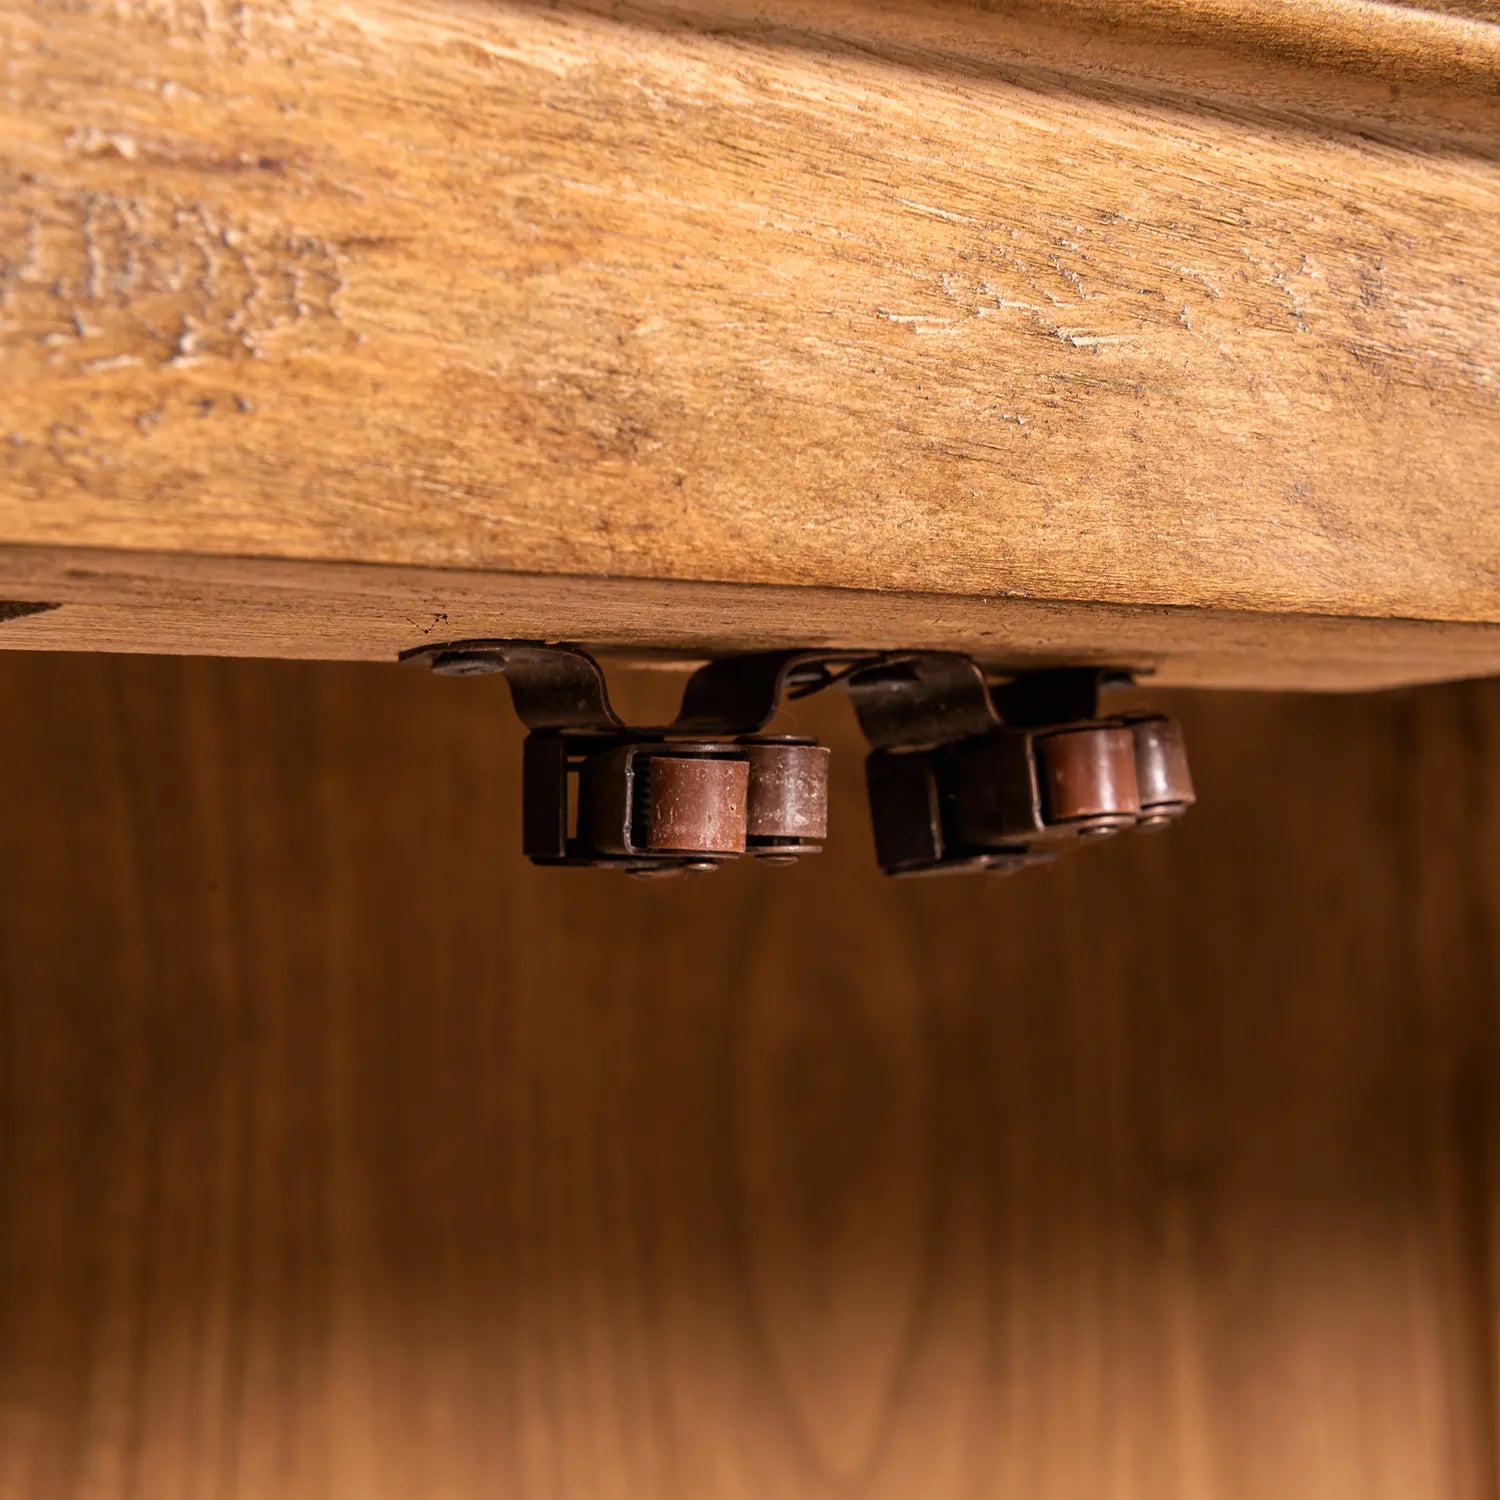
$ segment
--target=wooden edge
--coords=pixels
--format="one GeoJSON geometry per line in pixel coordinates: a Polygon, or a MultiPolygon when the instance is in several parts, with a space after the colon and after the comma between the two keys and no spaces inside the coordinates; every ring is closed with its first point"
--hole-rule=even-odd
{"type": "Polygon", "coordinates": [[[1093,662],[1126,668],[1164,685],[1277,690],[1344,691],[1500,675],[1500,626],[1115,605],[834,589],[479,572],[384,565],[209,557],[88,549],[0,546],[0,601],[53,608],[13,613],[0,624],[0,648],[393,661],[403,650],[435,639],[498,636],[567,640],[678,663],[736,651],[797,646],[959,649],[997,668],[1093,662]]]}
{"type": "MultiPolygon", "coordinates": [[[[1067,65],[1075,80],[1108,74],[1110,61],[1126,62],[1138,76],[1171,75],[1184,48],[1193,49],[1191,67],[1209,90],[1218,87],[1225,61],[1240,83],[1252,77],[1260,87],[1303,70],[1372,77],[1386,92],[1381,114],[1410,110],[1413,102],[1388,88],[1394,82],[1463,96],[1493,104],[1496,60],[1500,55],[1500,7],[1495,0],[1445,0],[1440,5],[1387,0],[1298,0],[1291,4],[1269,4],[1264,0],[1155,0],[1146,6],[1125,0],[1013,0],[1001,7],[986,0],[883,0],[830,0],[813,11],[786,0],[714,0],[715,33],[822,52],[856,35],[866,47],[911,67],[980,67],[1011,55],[1007,45],[1022,29],[1039,54],[1067,65]],[[1079,33],[1106,35],[1109,46],[1079,51],[1079,33]]],[[[571,8],[672,34],[702,23],[703,0],[573,0],[571,8]]]]}

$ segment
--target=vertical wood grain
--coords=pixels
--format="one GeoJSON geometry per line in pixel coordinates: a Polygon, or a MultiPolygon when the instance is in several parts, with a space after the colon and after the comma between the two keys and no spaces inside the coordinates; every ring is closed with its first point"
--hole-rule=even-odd
{"type": "Polygon", "coordinates": [[[1204,803],[1179,831],[1126,841],[1012,882],[887,884],[872,871],[854,741],[836,703],[801,714],[835,741],[835,837],[821,862],[658,885],[529,870],[515,853],[518,734],[500,688],[368,667],[9,657],[0,675],[0,1495],[9,1500],[538,1496],[835,1497],[1492,1497],[1495,1491],[1494,1038],[1500,881],[1500,692],[1492,685],[1368,699],[1182,699],[1204,803]]]}

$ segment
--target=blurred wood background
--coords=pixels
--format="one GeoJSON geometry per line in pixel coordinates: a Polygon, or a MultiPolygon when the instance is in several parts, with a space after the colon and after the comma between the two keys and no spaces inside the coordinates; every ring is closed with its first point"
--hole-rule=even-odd
{"type": "Polygon", "coordinates": [[[835,840],[820,861],[658,885],[529,869],[517,855],[519,733],[499,684],[441,682],[389,667],[5,655],[0,681],[0,1494],[7,1500],[394,1500],[484,1497],[1150,1497],[1462,1500],[1496,1495],[1495,1002],[1500,980],[1500,683],[1367,698],[1181,697],[1203,803],[1179,831],[1128,839],[1012,881],[888,884],[871,864],[855,740],[837,701],[801,715],[835,742],[835,840]]]}

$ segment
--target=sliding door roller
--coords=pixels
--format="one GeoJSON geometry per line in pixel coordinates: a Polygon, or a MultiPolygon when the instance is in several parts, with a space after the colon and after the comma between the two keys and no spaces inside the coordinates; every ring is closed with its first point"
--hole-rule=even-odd
{"type": "Polygon", "coordinates": [[[666,726],[628,726],[613,709],[601,667],[581,648],[530,641],[473,640],[421,647],[402,656],[447,676],[504,675],[528,734],[523,759],[523,850],[535,864],[619,869],[640,876],[711,870],[742,856],[779,866],[820,851],[827,833],[829,751],[812,739],[764,734],[782,702],[838,686],[849,696],[870,746],[867,780],[878,862],[886,873],[899,876],[1013,870],[1052,860],[1069,848],[1129,829],[1161,827],[1181,816],[1195,800],[1181,729],[1163,714],[1099,715],[1099,695],[1129,677],[1095,668],[1046,670],[994,681],[961,653],[804,651],[745,655],[711,662],[689,677],[678,716],[666,726]]]}

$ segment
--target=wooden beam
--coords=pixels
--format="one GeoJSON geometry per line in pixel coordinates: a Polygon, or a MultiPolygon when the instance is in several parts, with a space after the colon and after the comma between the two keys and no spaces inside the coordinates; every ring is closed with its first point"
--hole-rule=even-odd
{"type": "Polygon", "coordinates": [[[0,648],[394,661],[403,650],[435,640],[496,636],[574,640],[611,653],[687,662],[734,651],[820,645],[968,650],[996,668],[1091,663],[1126,668],[1160,685],[1336,691],[1500,675],[1500,626],[1372,619],[785,586],[676,582],[136,553],[58,547],[0,549],[0,599],[12,600],[11,619],[0,606],[0,648]]]}
{"type": "MultiPolygon", "coordinates": [[[[1500,29],[1486,19],[1339,0],[1025,6],[838,0],[808,16],[793,0],[640,5],[368,0],[331,10],[277,0],[228,7],[182,0],[7,0],[0,102],[0,545],[13,574],[36,547],[201,558],[428,568],[559,580],[530,613],[539,633],[609,638],[615,617],[577,620],[578,577],[766,589],[741,640],[776,632],[790,588],[909,595],[880,625],[925,607],[988,620],[995,601],[1473,626],[1500,623],[1500,29]]],[[[1473,671],[1471,651],[1411,669],[1406,631],[1348,626],[1353,685],[1473,671]]],[[[90,602],[5,625],[0,643],[45,639],[90,602]]],[[[112,645],[196,650],[195,637],[122,632],[112,645]]],[[[1303,627],[1264,635],[1265,673],[1288,675],[1278,654],[1303,627]]],[[[1244,674],[1204,651],[1194,681],[1244,674]]],[[[637,624],[637,645],[667,644],[673,624],[637,624]]],[[[384,653],[377,630],[332,654],[384,653]]]]}

